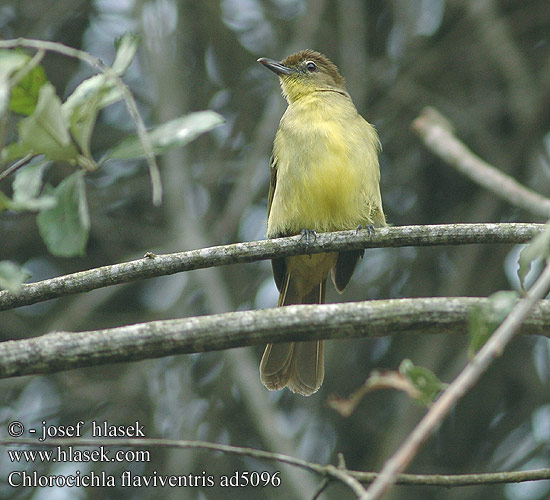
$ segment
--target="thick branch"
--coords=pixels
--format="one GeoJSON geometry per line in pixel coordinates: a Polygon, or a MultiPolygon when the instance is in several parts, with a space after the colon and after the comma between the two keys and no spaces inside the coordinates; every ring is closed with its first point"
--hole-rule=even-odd
{"type": "Polygon", "coordinates": [[[523,243],[528,241],[544,229],[542,224],[503,223],[504,224],[457,224],[395,227],[378,228],[372,237],[368,231],[345,231],[333,233],[319,234],[315,241],[306,246],[300,236],[220,246],[163,255],[151,255],[134,261],[97,268],[30,284],[23,285],[18,294],[0,290],[0,311],[14,308],[68,295],[90,291],[95,289],[142,279],[172,274],[185,271],[229,264],[244,263],[307,253],[313,254],[322,252],[382,247],[423,246],[496,243],[523,243]]]}
{"type": "MultiPolygon", "coordinates": [[[[305,305],[259,310],[244,311],[180,319],[158,321],[95,331],[75,332],[54,332],[36,338],[0,343],[0,377],[40,374],[115,362],[134,361],[171,355],[228,349],[272,342],[340,338],[372,337],[402,334],[432,334],[466,332],[469,313],[473,307],[486,303],[486,298],[423,298],[419,299],[400,299],[319,305],[305,305]]],[[[521,327],[521,333],[550,336],[550,301],[540,301],[521,327]]]]}
{"type": "Polygon", "coordinates": [[[550,199],[546,198],[521,184],[514,179],[483,160],[466,147],[463,143],[456,138],[447,119],[436,110],[432,108],[426,108],[419,117],[414,120],[412,127],[422,139],[429,149],[469,178],[509,203],[546,218],[550,217],[550,199]]]}

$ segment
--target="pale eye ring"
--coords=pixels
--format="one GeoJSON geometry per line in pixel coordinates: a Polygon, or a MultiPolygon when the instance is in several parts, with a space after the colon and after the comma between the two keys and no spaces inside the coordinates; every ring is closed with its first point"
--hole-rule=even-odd
{"type": "Polygon", "coordinates": [[[317,65],[312,61],[307,61],[305,65],[306,69],[310,72],[315,72],[317,69],[317,65]]]}

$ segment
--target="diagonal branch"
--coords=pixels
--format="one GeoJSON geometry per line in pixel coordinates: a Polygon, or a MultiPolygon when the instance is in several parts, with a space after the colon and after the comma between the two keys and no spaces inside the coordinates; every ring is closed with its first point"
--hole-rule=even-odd
{"type": "MultiPolygon", "coordinates": [[[[178,354],[185,354],[234,348],[276,342],[323,339],[374,337],[387,335],[461,333],[466,332],[469,315],[472,308],[482,306],[489,299],[479,298],[444,298],[398,299],[318,305],[299,305],[270,309],[243,311],[180,319],[164,320],[101,330],[80,332],[54,332],[34,338],[0,343],[0,378],[54,372],[109,363],[140,360],[178,354]]],[[[522,325],[521,333],[550,336],[550,301],[540,301],[522,325]]]]}
{"type": "Polygon", "coordinates": [[[500,356],[513,337],[519,330],[538,300],[546,296],[550,287],[550,262],[548,262],[544,270],[527,294],[512,310],[486,343],[437,400],[395,453],[385,464],[379,476],[369,488],[366,494],[360,497],[360,500],[378,500],[394,484],[399,473],[406,469],[422,445],[431,435],[457,402],[470,389],[474,386],[493,361],[500,356]]]}
{"type": "Polygon", "coordinates": [[[380,228],[371,236],[369,231],[345,231],[318,235],[315,241],[306,246],[300,236],[219,246],[163,255],[149,254],[144,258],[124,263],[106,266],[38,282],[23,285],[19,292],[0,291],[0,311],[32,304],[60,297],[133,281],[197,269],[230,264],[245,263],[306,253],[312,254],[330,251],[350,250],[363,248],[503,243],[525,243],[543,230],[544,224],[503,223],[488,224],[456,224],[390,227],[380,228]]]}
{"type": "Polygon", "coordinates": [[[433,108],[426,108],[413,122],[412,127],[422,139],[428,148],[459,171],[486,189],[508,202],[532,213],[546,218],[550,217],[550,199],[545,197],[526,187],[482,159],[465,146],[453,133],[452,127],[446,118],[433,108]]]}

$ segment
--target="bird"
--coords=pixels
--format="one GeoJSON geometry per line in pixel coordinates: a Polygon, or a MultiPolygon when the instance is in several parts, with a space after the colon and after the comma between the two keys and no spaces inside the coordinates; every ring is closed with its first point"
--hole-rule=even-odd
{"type": "MultiPolygon", "coordinates": [[[[274,238],[303,234],[308,242],[316,233],[386,226],[386,221],[381,201],[379,157],[381,146],[376,129],[359,114],[346,88],[345,81],[334,64],[324,55],[308,48],[288,56],[280,62],[266,58],[258,58],[259,62],[278,76],[283,96],[288,103],[275,136],[270,164],[270,182],[268,198],[267,238],[274,238]]],[[[279,292],[278,306],[297,304],[321,304],[325,302],[326,286],[329,273],[338,292],[343,293],[364,250],[353,250],[272,259],[274,279],[279,292]]],[[[260,365],[260,379],[268,390],[280,390],[286,387],[295,393],[308,396],[318,392],[324,378],[324,341],[303,341],[287,343],[271,343],[266,346],[260,365]]]]}

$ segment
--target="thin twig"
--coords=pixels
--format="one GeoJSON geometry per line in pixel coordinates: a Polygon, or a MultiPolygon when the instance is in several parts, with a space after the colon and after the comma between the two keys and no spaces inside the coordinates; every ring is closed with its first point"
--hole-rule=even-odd
{"type": "Polygon", "coordinates": [[[34,55],[29,62],[14,75],[10,81],[9,84],[10,87],[14,87],[41,62],[45,54],[45,50],[39,49],[34,55]]]}
{"type": "Polygon", "coordinates": [[[20,168],[24,166],[34,157],[34,153],[29,153],[17,161],[0,173],[0,181],[4,180],[7,177],[12,174],[20,168]]]}
{"type": "Polygon", "coordinates": [[[0,311],[118,284],[208,267],[251,262],[306,253],[312,254],[333,251],[383,247],[424,246],[502,243],[526,243],[544,229],[544,224],[524,224],[504,223],[500,224],[458,224],[392,227],[378,228],[373,236],[368,230],[318,234],[316,240],[305,246],[300,236],[227,245],[162,255],[149,254],[141,259],[79,272],[42,281],[23,285],[19,292],[0,291],[0,311]]]}
{"type": "MultiPolygon", "coordinates": [[[[66,439],[50,438],[39,444],[36,438],[5,438],[0,440],[0,446],[31,446],[40,448],[55,447],[83,447],[152,448],[201,449],[209,451],[240,456],[247,456],[263,460],[267,460],[284,463],[310,471],[324,477],[342,481],[343,477],[341,472],[359,482],[366,483],[372,483],[379,475],[378,473],[357,471],[307,461],[287,455],[260,450],[252,448],[233,446],[200,441],[173,440],[149,438],[141,439],[120,439],[116,438],[107,440],[82,438],[70,438],[66,439]]],[[[489,484],[516,483],[550,479],[550,468],[543,469],[474,474],[447,475],[433,474],[399,474],[396,484],[405,485],[416,485],[454,487],[489,484]]],[[[316,490],[317,496],[321,487],[316,490]]],[[[327,483],[323,482],[322,487],[327,483]]]]}
{"type": "Polygon", "coordinates": [[[410,463],[422,445],[436,429],[455,404],[469,389],[473,387],[495,358],[500,356],[538,300],[544,297],[550,287],[550,262],[545,268],[524,299],[520,300],[503,322],[495,331],[487,342],[464,369],[442,394],[391,458],[387,461],[378,477],[361,500],[375,500],[380,498],[395,482],[398,476],[410,463]]]}
{"type": "Polygon", "coordinates": [[[328,478],[324,478],[320,484],[319,484],[312,497],[311,500],[318,500],[318,499],[323,492],[327,489],[330,484],[330,480],[328,478]]]}
{"type": "Polygon", "coordinates": [[[150,174],[153,194],[153,203],[158,206],[162,200],[162,185],[160,181],[160,173],[153,150],[151,142],[144,123],[138,111],[134,97],[126,85],[121,79],[110,67],[106,65],[98,58],[84,51],[63,45],[57,42],[19,38],[11,40],[0,40],[0,48],[12,48],[21,47],[39,50],[40,51],[46,50],[81,60],[105,74],[108,78],[112,78],[117,86],[121,90],[127,108],[134,122],[137,134],[143,147],[150,174]]]}
{"type": "Polygon", "coordinates": [[[521,184],[511,177],[505,174],[476,155],[455,137],[447,119],[433,108],[426,108],[419,117],[414,120],[412,127],[422,139],[428,148],[462,173],[480,185],[509,203],[527,210],[534,214],[548,218],[550,214],[550,200],[521,184]]]}
{"type": "MultiPolygon", "coordinates": [[[[101,330],[77,332],[53,332],[34,338],[0,342],[0,378],[34,374],[52,373],[60,371],[117,362],[129,362],[171,355],[223,350],[275,342],[325,339],[374,337],[407,334],[463,334],[467,329],[468,319],[472,309],[486,305],[489,299],[468,297],[458,298],[436,298],[398,299],[313,305],[295,305],[282,308],[242,311],[178,319],[156,321],[101,330]]],[[[540,301],[522,326],[522,334],[550,335],[550,301],[540,301]]]]}
{"type": "Polygon", "coordinates": [[[326,474],[334,478],[339,480],[350,488],[356,494],[358,498],[366,494],[366,488],[355,478],[347,470],[336,467],[332,465],[324,466],[326,474]]]}

